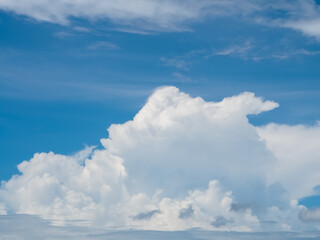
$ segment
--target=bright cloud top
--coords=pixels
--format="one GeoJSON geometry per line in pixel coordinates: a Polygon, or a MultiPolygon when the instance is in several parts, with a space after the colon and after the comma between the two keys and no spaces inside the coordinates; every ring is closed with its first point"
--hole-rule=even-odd
{"type": "Polygon", "coordinates": [[[248,122],[248,115],[269,111],[278,107],[277,103],[264,100],[248,92],[224,99],[220,102],[206,102],[201,97],[193,98],[174,87],[165,87],[155,91],[132,121],[121,124],[114,124],[109,129],[109,138],[100,140],[104,149],[96,149],[89,147],[71,157],[52,153],[35,154],[31,160],[22,162],[18,167],[21,174],[14,176],[7,182],[3,182],[0,192],[0,214],[36,214],[57,224],[69,224],[93,226],[162,230],[181,230],[197,227],[213,230],[251,231],[278,230],[296,230],[316,227],[320,219],[318,210],[309,210],[298,204],[297,199],[313,194],[314,187],[319,185],[320,173],[320,127],[290,126],[272,124],[262,127],[255,127],[248,122]]]}

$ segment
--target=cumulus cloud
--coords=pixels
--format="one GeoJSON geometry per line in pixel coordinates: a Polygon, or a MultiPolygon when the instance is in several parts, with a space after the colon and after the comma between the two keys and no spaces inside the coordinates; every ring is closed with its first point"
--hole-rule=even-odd
{"type": "Polygon", "coordinates": [[[318,170],[320,167],[320,122],[313,126],[308,126],[300,125],[292,126],[276,124],[269,124],[269,125],[257,128],[257,130],[260,136],[266,143],[267,148],[276,156],[278,160],[273,170],[267,174],[270,181],[279,181],[288,191],[292,198],[297,199],[313,194],[313,189],[319,184],[320,174],[318,170]]]}
{"type": "Polygon", "coordinates": [[[20,174],[1,184],[0,195],[0,214],[32,214],[48,220],[55,225],[66,225],[129,228],[151,230],[183,230],[196,227],[210,230],[225,231],[238,231],[289,230],[301,228],[302,211],[306,207],[298,205],[297,198],[309,195],[318,184],[319,170],[316,166],[319,152],[319,127],[290,126],[272,124],[262,127],[255,127],[249,123],[247,116],[271,110],[280,106],[272,101],[266,101],[252,93],[246,92],[236,96],[224,98],[221,102],[207,102],[199,97],[194,98],[173,87],[164,87],[156,90],[133,119],[123,124],[113,124],[108,129],[109,137],[101,140],[103,148],[87,147],[82,151],[72,156],[68,156],[52,153],[37,153],[31,160],[22,162],[18,167],[20,174]]]}

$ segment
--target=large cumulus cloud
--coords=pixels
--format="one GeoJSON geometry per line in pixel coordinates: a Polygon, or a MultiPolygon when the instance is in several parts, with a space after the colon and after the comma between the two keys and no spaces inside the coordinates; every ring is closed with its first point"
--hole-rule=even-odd
{"type": "Polygon", "coordinates": [[[273,124],[263,127],[255,127],[249,123],[247,116],[276,108],[279,104],[265,100],[247,92],[215,102],[206,102],[201,97],[193,98],[174,87],[164,87],[156,90],[133,119],[123,124],[114,124],[108,129],[109,137],[101,140],[103,149],[88,147],[74,156],[67,156],[51,153],[35,154],[32,159],[21,163],[18,167],[21,174],[14,176],[7,182],[3,182],[0,192],[0,214],[35,214],[56,224],[68,224],[92,226],[163,230],[182,230],[194,227],[216,230],[250,231],[298,229],[305,226],[301,221],[307,208],[298,205],[297,199],[311,193],[314,186],[318,185],[319,168],[312,168],[311,165],[317,164],[319,136],[319,127],[287,126],[273,124]],[[300,178],[300,182],[295,179],[298,169],[303,169],[306,177],[300,178]],[[299,147],[301,137],[308,139],[307,147],[299,147]],[[306,156],[309,160],[303,163],[306,156]]]}

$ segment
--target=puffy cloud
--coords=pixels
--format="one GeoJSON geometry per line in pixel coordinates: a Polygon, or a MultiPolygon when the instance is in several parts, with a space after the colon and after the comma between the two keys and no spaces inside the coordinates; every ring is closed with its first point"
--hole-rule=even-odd
{"type": "Polygon", "coordinates": [[[225,98],[219,102],[207,102],[199,97],[193,98],[174,87],[164,87],[156,90],[132,120],[122,124],[111,125],[109,129],[109,138],[100,140],[104,148],[88,147],[73,156],[68,156],[51,153],[35,154],[31,160],[22,162],[18,167],[20,174],[14,176],[7,182],[3,182],[0,191],[1,213],[35,214],[49,220],[57,225],[66,224],[107,227],[119,227],[154,230],[182,230],[196,227],[213,230],[226,231],[238,231],[287,230],[300,228],[299,212],[306,208],[298,205],[295,199],[306,194],[318,185],[319,168],[311,167],[318,158],[318,126],[313,127],[276,125],[272,124],[262,127],[255,127],[249,123],[247,115],[271,110],[279,106],[276,102],[265,101],[251,93],[246,92],[236,96],[225,98]],[[305,175],[296,180],[296,175],[299,168],[305,175]],[[277,169],[283,170],[282,175],[277,169]]]}
{"type": "Polygon", "coordinates": [[[272,151],[278,160],[275,164],[274,169],[267,174],[270,181],[279,181],[289,193],[293,199],[296,199],[304,197],[313,193],[313,189],[319,184],[320,174],[319,170],[320,168],[320,126],[319,122],[314,126],[308,126],[300,125],[292,126],[275,124],[271,124],[257,128],[258,133],[265,142],[269,150],[272,151]]]}
{"type": "Polygon", "coordinates": [[[102,139],[102,143],[108,151],[125,159],[124,163],[130,177],[126,180],[126,184],[130,191],[137,192],[143,191],[152,194],[155,188],[162,189],[167,196],[182,194],[188,190],[204,186],[213,178],[223,182],[226,189],[232,189],[238,201],[254,203],[265,200],[264,168],[273,161],[272,155],[265,149],[263,142],[259,141],[259,137],[254,127],[248,124],[246,114],[255,114],[272,109],[278,106],[276,103],[268,101],[264,102],[259,98],[255,98],[253,93],[246,93],[230,98],[226,98],[218,103],[206,102],[200,98],[191,98],[186,94],[180,92],[175,88],[163,88],[154,93],[140,112],[135,116],[134,120],[121,125],[112,125],[109,129],[109,139],[102,139]],[[253,194],[252,189],[256,190],[260,194],[253,194]],[[262,199],[257,199],[258,195],[262,199]]]}
{"type": "Polygon", "coordinates": [[[199,189],[189,192],[187,196],[183,198],[172,198],[164,197],[158,193],[154,196],[150,197],[149,196],[140,194],[132,196],[129,202],[120,203],[116,206],[117,212],[119,212],[124,216],[128,216],[126,220],[126,224],[133,227],[148,230],[183,230],[195,227],[206,229],[219,230],[249,231],[260,225],[257,217],[253,215],[250,209],[240,213],[229,211],[234,200],[231,192],[224,191],[217,180],[209,182],[207,189],[199,189]],[[234,220],[232,224],[224,226],[216,226],[212,223],[223,215],[234,220]],[[145,209],[155,209],[146,212],[145,209]]]}
{"type": "Polygon", "coordinates": [[[105,209],[98,204],[107,205],[117,200],[117,195],[122,191],[120,182],[122,177],[126,175],[126,173],[120,158],[111,155],[104,151],[97,150],[92,152],[93,147],[89,147],[79,153],[71,157],[52,153],[45,153],[35,154],[33,158],[29,161],[25,161],[18,165],[18,169],[23,174],[13,176],[12,179],[2,185],[0,192],[1,198],[5,203],[10,212],[25,214],[23,213],[39,215],[44,218],[59,222],[67,220],[89,220],[96,219],[105,209]],[[92,160],[85,159],[92,153],[92,157],[92,160]]]}

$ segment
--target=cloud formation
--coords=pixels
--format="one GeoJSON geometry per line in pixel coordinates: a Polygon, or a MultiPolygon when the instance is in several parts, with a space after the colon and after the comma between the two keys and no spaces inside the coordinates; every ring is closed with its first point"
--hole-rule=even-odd
{"type": "Polygon", "coordinates": [[[65,227],[50,226],[47,222],[37,217],[28,215],[19,215],[1,216],[0,214],[0,238],[5,239],[34,240],[41,240],[45,239],[56,240],[66,239],[95,240],[103,240],[107,239],[120,240],[127,239],[152,240],[161,240],[165,239],[170,240],[210,240],[214,239],[225,240],[246,240],[250,239],[271,240],[300,240],[312,240],[320,238],[320,234],[315,232],[307,234],[295,232],[291,233],[285,232],[277,232],[267,233],[263,232],[255,233],[223,232],[194,230],[184,231],[149,231],[129,230],[125,231],[113,230],[106,230],[94,228],[81,228],[69,226],[65,227]]]}
{"type": "Polygon", "coordinates": [[[98,0],[82,1],[78,0],[74,1],[62,0],[57,1],[43,0],[32,0],[26,1],[18,0],[14,1],[8,0],[0,0],[0,9],[13,12],[24,15],[39,21],[43,21],[61,24],[65,25],[70,24],[72,18],[85,18],[91,20],[107,20],[115,25],[114,27],[120,31],[124,31],[136,33],[146,33],[152,31],[158,32],[165,31],[183,31],[190,30],[191,23],[221,16],[226,17],[236,17],[259,24],[266,24],[272,26],[290,28],[300,31],[306,35],[318,38],[320,37],[319,24],[320,20],[320,9],[317,3],[313,0],[307,0],[303,1],[297,0],[290,1],[286,0],[274,0],[268,1],[258,0],[206,0],[202,1],[190,0],[181,1],[179,0],[164,0],[160,1],[152,0],[139,0],[132,2],[124,0],[108,1],[98,0]]]}
{"type": "Polygon", "coordinates": [[[299,125],[293,126],[274,124],[274,123],[263,127],[257,128],[258,133],[266,142],[267,148],[275,155],[278,160],[274,169],[268,175],[270,181],[279,181],[289,193],[293,199],[298,199],[313,193],[313,188],[319,184],[320,174],[318,170],[320,166],[320,143],[319,139],[320,133],[320,121],[314,126],[309,126],[299,125]]]}
{"type": "Polygon", "coordinates": [[[164,87],[156,90],[132,120],[122,124],[112,124],[108,130],[109,137],[101,140],[103,149],[88,147],[73,156],[68,156],[52,153],[37,153],[31,160],[22,162],[18,167],[21,175],[15,175],[7,182],[3,182],[0,191],[0,211],[1,215],[12,214],[32,214],[48,220],[55,225],[64,225],[131,228],[150,230],[183,230],[196,227],[210,230],[243,232],[272,230],[279,231],[310,229],[317,225],[306,219],[312,219],[319,214],[310,212],[303,206],[298,204],[297,199],[311,194],[315,187],[319,185],[319,124],[313,127],[270,124],[262,127],[255,127],[249,123],[247,116],[271,110],[280,106],[272,101],[265,101],[252,93],[246,92],[236,96],[224,98],[221,102],[207,102],[199,97],[193,98],[174,87],[164,87]]]}
{"type": "Polygon", "coordinates": [[[302,221],[311,222],[316,222],[320,223],[320,208],[314,208],[316,209],[307,210],[305,209],[301,211],[299,216],[302,221]]]}
{"type": "Polygon", "coordinates": [[[124,0],[108,1],[95,0],[85,1],[68,1],[64,0],[58,1],[42,1],[34,0],[26,2],[24,1],[14,1],[0,0],[0,8],[9,11],[13,11],[18,14],[22,14],[37,20],[57,23],[65,25],[70,23],[70,18],[74,17],[79,18],[86,18],[96,20],[106,19],[117,24],[119,26],[132,27],[137,25],[137,29],[150,31],[154,30],[159,31],[159,30],[174,31],[184,29],[183,22],[201,17],[201,13],[208,4],[206,1],[198,3],[192,0],[184,1],[175,1],[165,0],[161,1],[151,0],[138,0],[133,2],[129,2],[124,0]]]}

